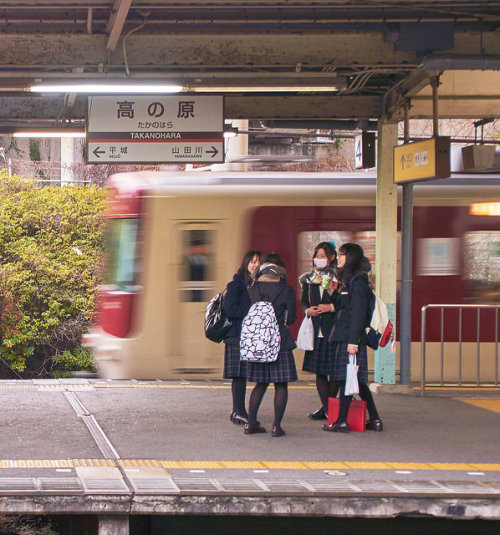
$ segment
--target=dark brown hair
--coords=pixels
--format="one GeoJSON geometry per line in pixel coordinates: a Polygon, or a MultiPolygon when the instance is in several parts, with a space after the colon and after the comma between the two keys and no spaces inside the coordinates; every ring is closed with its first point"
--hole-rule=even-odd
{"type": "Polygon", "coordinates": [[[256,256],[261,257],[261,252],[258,250],[250,250],[245,253],[241,265],[237,272],[238,275],[244,279],[245,283],[249,283],[250,275],[248,269],[248,265],[255,255],[256,256]]]}

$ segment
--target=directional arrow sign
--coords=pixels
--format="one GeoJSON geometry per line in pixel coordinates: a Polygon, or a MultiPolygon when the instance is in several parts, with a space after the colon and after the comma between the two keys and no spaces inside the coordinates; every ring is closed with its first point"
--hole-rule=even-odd
{"type": "Polygon", "coordinates": [[[414,182],[420,180],[427,180],[437,178],[448,178],[450,175],[450,137],[437,137],[412,143],[395,146],[393,150],[393,155],[394,183],[414,182]]]}
{"type": "Polygon", "coordinates": [[[150,95],[89,96],[87,127],[87,162],[92,163],[216,163],[224,162],[223,113],[223,96],[213,96],[185,95],[180,96],[150,95]]]}
{"type": "Polygon", "coordinates": [[[100,158],[100,154],[104,154],[107,152],[103,150],[99,150],[100,147],[98,146],[93,150],[93,154],[98,158],[100,158]]]}
{"type": "Polygon", "coordinates": [[[207,150],[206,153],[211,154],[213,159],[219,152],[216,147],[212,146],[212,150],[207,150]]]}

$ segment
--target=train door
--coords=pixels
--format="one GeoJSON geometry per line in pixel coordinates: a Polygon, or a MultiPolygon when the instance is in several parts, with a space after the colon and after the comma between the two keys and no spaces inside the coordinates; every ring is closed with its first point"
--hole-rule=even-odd
{"type": "Polygon", "coordinates": [[[177,320],[182,345],[178,347],[181,357],[176,372],[180,374],[208,374],[214,371],[210,366],[210,358],[216,349],[220,354],[220,348],[214,344],[208,343],[204,336],[204,316],[207,303],[219,290],[221,284],[215,259],[222,258],[219,249],[222,243],[222,224],[217,222],[194,222],[180,224],[178,228],[179,258],[178,281],[178,294],[179,316],[177,320]]]}

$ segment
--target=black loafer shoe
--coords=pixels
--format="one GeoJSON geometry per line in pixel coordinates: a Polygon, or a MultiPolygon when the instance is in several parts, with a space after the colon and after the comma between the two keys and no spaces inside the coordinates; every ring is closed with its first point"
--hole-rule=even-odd
{"type": "Polygon", "coordinates": [[[279,426],[274,426],[272,429],[272,437],[280,437],[286,435],[285,431],[279,426]]]}
{"type": "Polygon", "coordinates": [[[383,429],[383,424],[381,420],[379,419],[375,419],[371,420],[366,421],[366,429],[368,430],[372,430],[377,432],[381,432],[383,429]]]}
{"type": "Polygon", "coordinates": [[[322,420],[327,419],[327,415],[323,407],[322,407],[314,412],[308,414],[308,418],[314,420],[322,420]]]}
{"type": "Polygon", "coordinates": [[[266,429],[258,424],[252,425],[247,423],[244,427],[244,433],[247,434],[266,433],[266,429]]]}
{"type": "Polygon", "coordinates": [[[349,433],[349,427],[347,423],[334,423],[329,425],[325,424],[322,426],[323,430],[333,432],[345,433],[349,433]]]}
{"type": "Polygon", "coordinates": [[[230,416],[230,420],[233,424],[238,425],[243,425],[248,423],[248,419],[243,416],[242,416],[236,412],[232,412],[230,416]]]}

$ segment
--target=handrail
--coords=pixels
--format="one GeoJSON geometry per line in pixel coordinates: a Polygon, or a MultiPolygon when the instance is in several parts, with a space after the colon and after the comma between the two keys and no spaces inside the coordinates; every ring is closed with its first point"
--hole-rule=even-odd
{"type": "Polygon", "coordinates": [[[498,322],[500,305],[486,304],[426,304],[421,309],[421,365],[420,394],[424,397],[425,385],[426,359],[426,313],[429,308],[441,309],[440,319],[441,369],[441,385],[444,385],[444,309],[454,309],[459,311],[459,378],[458,386],[462,386],[462,309],[477,309],[476,333],[477,347],[477,375],[476,380],[478,387],[480,383],[480,322],[480,313],[482,309],[488,309],[495,310],[495,386],[498,386],[499,368],[498,349],[499,341],[498,322]]]}

